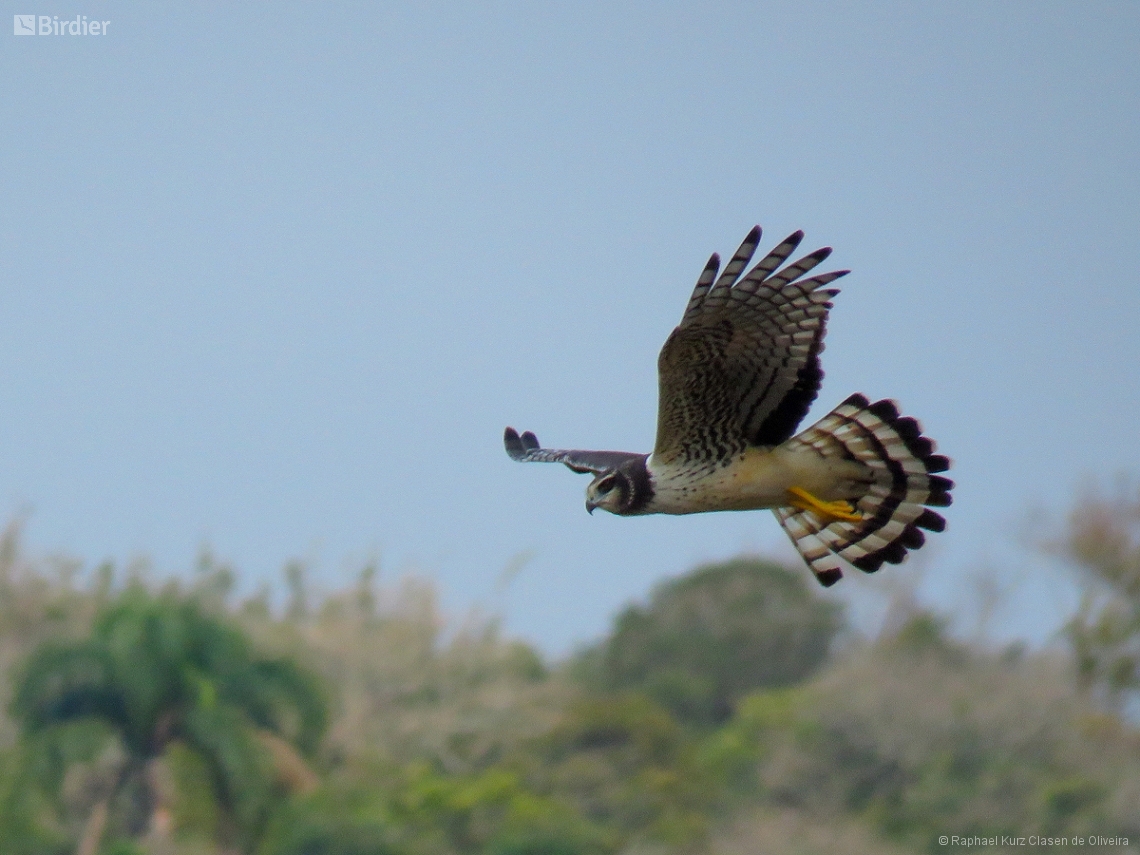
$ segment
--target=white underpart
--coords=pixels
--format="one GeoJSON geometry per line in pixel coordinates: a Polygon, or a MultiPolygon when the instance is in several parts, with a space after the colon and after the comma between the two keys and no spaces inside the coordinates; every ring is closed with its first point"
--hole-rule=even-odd
{"type": "Polygon", "coordinates": [[[661,466],[651,455],[647,462],[655,493],[644,513],[684,514],[726,510],[749,510],[788,507],[790,502],[789,487],[799,487],[826,501],[857,498],[867,486],[859,483],[866,473],[866,467],[860,463],[840,458],[828,458],[811,449],[779,447],[772,449],[751,448],[726,463],[706,464],[678,463],[661,466]]]}

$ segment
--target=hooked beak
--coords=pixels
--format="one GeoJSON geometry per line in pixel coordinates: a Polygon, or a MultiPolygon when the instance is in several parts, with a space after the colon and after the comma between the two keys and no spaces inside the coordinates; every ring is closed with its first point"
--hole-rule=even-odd
{"type": "Polygon", "coordinates": [[[591,516],[597,505],[590,499],[586,499],[585,506],[587,511],[591,516]]]}

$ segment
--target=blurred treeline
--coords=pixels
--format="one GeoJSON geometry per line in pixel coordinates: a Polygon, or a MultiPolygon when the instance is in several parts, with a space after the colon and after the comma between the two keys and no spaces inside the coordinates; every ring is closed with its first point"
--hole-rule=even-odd
{"type": "Polygon", "coordinates": [[[1135,852],[1140,838],[1140,736],[1134,714],[1140,689],[1140,503],[1130,491],[1082,496],[1066,525],[1044,543],[1075,573],[1084,593],[1078,611],[1050,649],[999,648],[954,637],[946,617],[912,606],[873,639],[851,630],[837,604],[820,596],[808,572],[749,557],[702,568],[658,586],[646,603],[624,610],[606,637],[563,662],[547,662],[528,644],[502,637],[493,619],[444,620],[431,584],[413,579],[382,585],[370,567],[346,590],[312,591],[300,566],[286,567],[284,596],[236,597],[233,570],[205,554],[191,580],[160,581],[143,569],[80,571],[76,564],[22,556],[16,526],[0,540],[0,849],[4,855],[221,855],[596,855],[946,852],[938,836],[1090,836],[1129,840],[1080,851],[1135,852]]]}

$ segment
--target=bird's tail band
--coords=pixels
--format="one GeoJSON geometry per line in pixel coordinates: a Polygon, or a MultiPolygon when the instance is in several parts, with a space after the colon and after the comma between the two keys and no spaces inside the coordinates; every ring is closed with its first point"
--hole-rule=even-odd
{"type": "Polygon", "coordinates": [[[813,511],[788,507],[774,510],[777,517],[820,582],[828,587],[842,578],[841,559],[868,573],[875,572],[884,563],[898,564],[926,542],[922,529],[938,532],[945,528],[945,518],[929,508],[950,506],[953,481],[936,473],[947,471],[951,461],[935,452],[935,442],[922,435],[920,424],[913,418],[900,416],[896,405],[888,399],[871,404],[864,395],[854,394],[816,424],[788,441],[788,446],[803,445],[826,457],[837,456],[865,464],[870,485],[865,495],[852,500],[860,517],[858,521],[829,520],[813,511]]]}

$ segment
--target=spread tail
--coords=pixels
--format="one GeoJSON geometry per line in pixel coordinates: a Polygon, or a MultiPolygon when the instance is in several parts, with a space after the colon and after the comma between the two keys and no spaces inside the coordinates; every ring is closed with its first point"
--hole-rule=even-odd
{"type": "Polygon", "coordinates": [[[789,446],[806,445],[825,457],[839,457],[860,462],[868,468],[870,485],[864,496],[851,500],[862,519],[856,521],[828,520],[813,511],[784,507],[773,511],[820,582],[829,587],[842,577],[840,558],[867,573],[875,572],[884,563],[898,564],[926,542],[922,529],[939,532],[945,528],[945,518],[929,508],[950,506],[953,481],[936,473],[947,471],[951,462],[943,455],[934,454],[935,442],[922,435],[919,423],[911,417],[901,417],[894,402],[885,399],[872,404],[862,394],[854,394],[812,427],[787,441],[789,446]]]}

